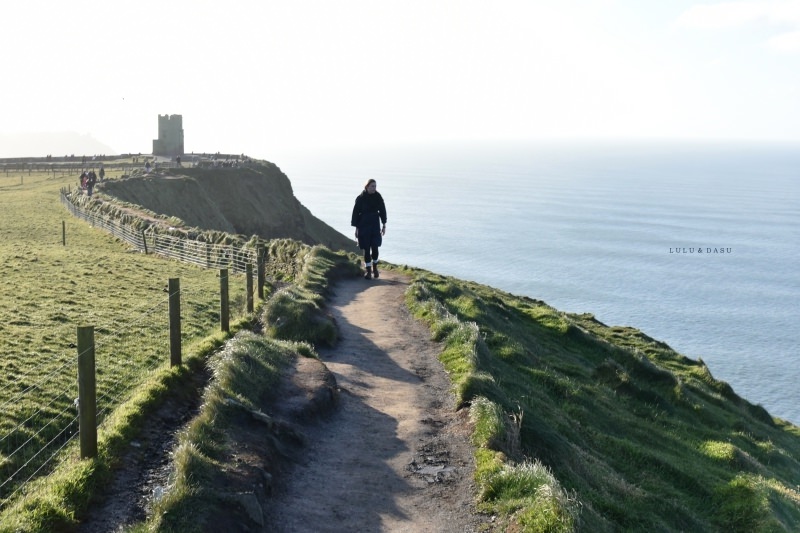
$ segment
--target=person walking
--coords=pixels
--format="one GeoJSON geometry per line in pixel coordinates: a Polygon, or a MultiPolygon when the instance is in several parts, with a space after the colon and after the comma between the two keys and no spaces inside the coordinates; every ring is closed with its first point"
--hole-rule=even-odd
{"type": "Polygon", "coordinates": [[[351,219],[351,226],[355,227],[355,235],[360,249],[364,250],[365,279],[379,278],[378,263],[379,248],[386,230],[387,214],[384,200],[377,190],[376,180],[370,178],[365,184],[362,193],[356,198],[351,219]]]}
{"type": "Polygon", "coordinates": [[[97,176],[93,169],[89,171],[87,181],[87,192],[89,197],[91,197],[93,193],[93,190],[97,182],[97,176]]]}

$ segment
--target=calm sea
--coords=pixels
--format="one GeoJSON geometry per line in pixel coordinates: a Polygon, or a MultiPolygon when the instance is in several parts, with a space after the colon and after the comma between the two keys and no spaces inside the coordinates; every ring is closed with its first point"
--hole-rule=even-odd
{"type": "Polygon", "coordinates": [[[389,219],[381,257],[393,263],[411,265],[539,299],[565,312],[589,312],[608,325],[632,325],[689,357],[704,359],[715,377],[729,382],[739,395],[768,409],[771,414],[800,424],[800,365],[797,360],[800,343],[800,145],[707,144],[480,144],[404,146],[290,156],[274,162],[290,177],[296,197],[317,216],[346,235],[353,234],[349,224],[353,202],[367,178],[375,178],[387,204],[389,219]]]}

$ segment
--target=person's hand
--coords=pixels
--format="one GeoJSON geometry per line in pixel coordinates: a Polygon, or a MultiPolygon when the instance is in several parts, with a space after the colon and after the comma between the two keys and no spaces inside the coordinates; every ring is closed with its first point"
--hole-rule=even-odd
{"type": "Polygon", "coordinates": [[[385,224],[382,226],[381,233],[382,236],[385,235],[386,230],[386,226],[385,224]]]}
{"type": "Polygon", "coordinates": [[[357,241],[358,238],[358,228],[356,228],[355,231],[355,237],[357,241]]]}

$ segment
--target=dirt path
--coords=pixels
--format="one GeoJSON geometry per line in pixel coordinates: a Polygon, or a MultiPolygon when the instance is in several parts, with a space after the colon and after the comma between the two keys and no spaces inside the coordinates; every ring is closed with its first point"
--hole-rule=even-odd
{"type": "Polygon", "coordinates": [[[303,428],[309,443],[297,464],[292,467],[286,482],[276,484],[266,515],[267,530],[279,532],[465,532],[490,530],[490,518],[474,513],[473,461],[465,413],[456,413],[448,379],[437,358],[440,347],[431,341],[428,329],[409,315],[403,300],[408,279],[394,272],[384,272],[379,280],[341,280],[329,305],[342,335],[336,348],[322,351],[320,357],[335,377],[340,390],[338,408],[329,418],[303,428]]]}

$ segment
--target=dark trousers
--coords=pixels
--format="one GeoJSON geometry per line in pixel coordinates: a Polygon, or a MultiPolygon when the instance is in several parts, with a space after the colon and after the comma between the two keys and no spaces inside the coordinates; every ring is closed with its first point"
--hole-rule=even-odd
{"type": "Polygon", "coordinates": [[[371,266],[373,262],[377,264],[378,258],[379,247],[374,245],[364,248],[364,261],[366,266],[369,267],[371,266]]]}

